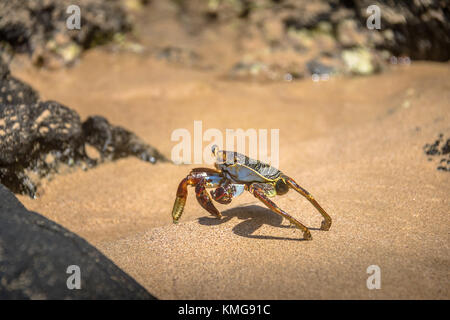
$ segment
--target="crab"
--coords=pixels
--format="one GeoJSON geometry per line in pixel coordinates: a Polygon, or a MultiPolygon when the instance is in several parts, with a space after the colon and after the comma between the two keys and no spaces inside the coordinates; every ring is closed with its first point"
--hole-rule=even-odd
{"type": "Polygon", "coordinates": [[[173,223],[177,223],[183,212],[188,194],[187,187],[191,186],[195,187],[195,193],[199,204],[211,214],[220,219],[222,215],[213,204],[212,199],[222,204],[229,204],[236,197],[247,191],[251,193],[271,210],[289,221],[291,225],[301,230],[305,240],[311,240],[312,236],[308,228],[296,219],[278,207],[270,198],[287,193],[292,188],[303,196],[317,209],[324,219],[321,225],[321,230],[329,230],[332,222],[331,218],[310,193],[299,185],[291,178],[268,164],[255,160],[236,152],[220,150],[215,144],[211,149],[215,160],[215,169],[209,168],[194,168],[179,184],[172,212],[173,223]],[[214,188],[208,195],[207,188],[214,188]]]}

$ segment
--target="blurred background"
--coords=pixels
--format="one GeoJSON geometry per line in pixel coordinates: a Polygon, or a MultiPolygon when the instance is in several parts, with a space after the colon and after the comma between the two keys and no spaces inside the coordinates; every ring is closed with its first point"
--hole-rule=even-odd
{"type": "Polygon", "coordinates": [[[99,45],[110,43],[115,49],[151,54],[158,58],[192,67],[218,69],[230,77],[246,77],[269,80],[309,77],[310,73],[371,74],[383,70],[386,63],[409,63],[407,59],[416,60],[449,61],[449,9],[447,1],[347,1],[233,0],[154,1],[146,0],[94,0],[66,1],[36,0],[28,1],[12,0],[1,3],[0,38],[4,54],[13,53],[27,53],[36,66],[55,67],[74,64],[84,51],[99,45]],[[71,5],[79,5],[82,29],[69,30],[66,23],[73,12],[66,9],[71,5]],[[288,72],[291,76],[284,77],[288,72]]]}

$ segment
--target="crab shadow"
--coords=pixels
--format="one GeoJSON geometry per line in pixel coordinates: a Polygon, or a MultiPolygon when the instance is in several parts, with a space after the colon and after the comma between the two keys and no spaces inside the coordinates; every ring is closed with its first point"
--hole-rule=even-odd
{"type": "MultiPolygon", "coordinates": [[[[294,238],[272,236],[266,235],[254,235],[253,233],[265,224],[275,227],[289,229],[293,227],[282,224],[283,218],[270,210],[261,206],[253,205],[243,206],[230,209],[222,212],[223,218],[219,219],[215,217],[202,217],[198,219],[199,224],[213,226],[223,224],[229,221],[234,217],[236,217],[240,220],[244,221],[233,227],[232,231],[237,235],[244,237],[257,239],[274,240],[305,241],[301,231],[297,229],[298,233],[298,237],[294,238]]],[[[318,228],[308,228],[311,230],[321,230],[318,228]]]]}

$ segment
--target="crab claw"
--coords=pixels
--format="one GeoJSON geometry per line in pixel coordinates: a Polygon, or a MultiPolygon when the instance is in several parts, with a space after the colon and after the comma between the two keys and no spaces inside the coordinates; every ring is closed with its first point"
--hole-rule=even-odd
{"type": "Polygon", "coordinates": [[[218,202],[222,204],[227,204],[231,203],[232,199],[232,198],[227,192],[225,188],[221,187],[220,187],[215,190],[210,191],[210,193],[213,199],[218,202]]]}
{"type": "Polygon", "coordinates": [[[176,198],[174,204],[172,212],[173,222],[173,223],[177,223],[183,212],[185,205],[187,197],[187,188],[189,181],[188,177],[186,178],[181,181],[177,190],[176,198]]]}
{"type": "Polygon", "coordinates": [[[215,208],[206,190],[207,187],[218,187],[223,178],[218,171],[206,168],[196,168],[191,171],[189,175],[181,181],[178,187],[175,200],[172,211],[173,222],[177,223],[183,212],[185,206],[188,193],[188,186],[195,186],[195,193],[198,201],[202,207],[212,214],[220,218],[221,216],[220,212],[215,208]]]}
{"type": "Polygon", "coordinates": [[[185,204],[186,200],[185,198],[177,197],[175,201],[174,206],[172,211],[173,223],[178,223],[178,221],[182,214],[185,204]]]}

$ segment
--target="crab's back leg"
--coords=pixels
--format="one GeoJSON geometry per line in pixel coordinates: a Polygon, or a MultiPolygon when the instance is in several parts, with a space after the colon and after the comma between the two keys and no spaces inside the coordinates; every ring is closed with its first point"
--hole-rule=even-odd
{"type": "Polygon", "coordinates": [[[329,230],[331,226],[332,222],[331,218],[327,213],[319,204],[309,192],[297,184],[292,178],[285,176],[283,177],[288,185],[299,193],[307,199],[308,199],[311,204],[320,212],[324,219],[322,222],[321,227],[322,230],[329,230]]]}
{"type": "Polygon", "coordinates": [[[312,238],[311,234],[308,228],[289,214],[285,212],[277,206],[274,202],[270,200],[264,189],[257,183],[253,183],[248,187],[248,191],[251,193],[268,207],[269,209],[290,221],[290,223],[294,225],[303,232],[303,236],[305,240],[311,240],[312,238]]]}

